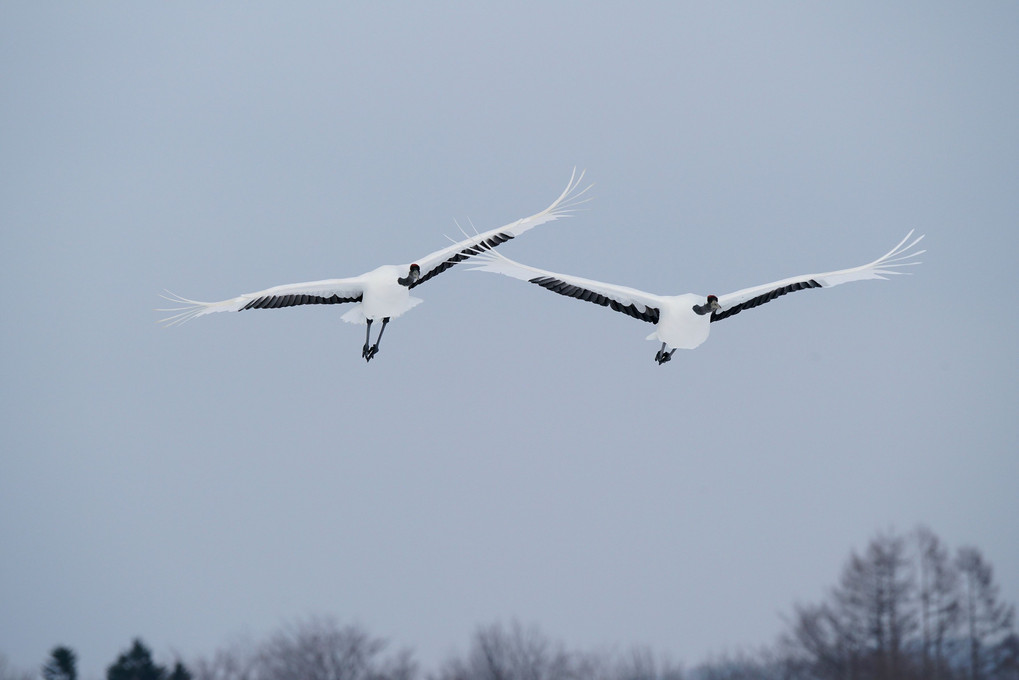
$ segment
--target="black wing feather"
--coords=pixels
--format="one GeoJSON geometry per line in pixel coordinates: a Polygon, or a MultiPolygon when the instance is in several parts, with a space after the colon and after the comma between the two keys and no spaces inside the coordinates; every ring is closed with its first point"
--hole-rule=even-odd
{"type": "Polygon", "coordinates": [[[514,238],[514,236],[500,232],[491,237],[463,249],[448,258],[422,275],[408,287],[412,289],[457,264],[467,260],[472,257],[514,238]]]}
{"type": "Polygon", "coordinates": [[[641,310],[634,304],[624,305],[613,299],[591,290],[548,276],[544,276],[531,279],[528,281],[555,293],[600,305],[625,314],[634,318],[654,324],[659,323],[660,309],[648,306],[641,310]]]}
{"type": "Polygon", "coordinates": [[[713,322],[721,320],[737,314],[746,309],[751,309],[775,299],[788,293],[803,290],[823,287],[813,279],[810,279],[805,281],[793,283],[767,292],[732,307],[721,311],[713,312],[710,321],[713,322]]]}
{"type": "Polygon", "coordinates": [[[324,304],[338,304],[352,302],[359,302],[363,299],[361,295],[354,297],[342,297],[336,294],[328,297],[305,294],[289,294],[281,295],[264,296],[251,301],[239,310],[256,309],[271,309],[301,305],[324,304]]]}

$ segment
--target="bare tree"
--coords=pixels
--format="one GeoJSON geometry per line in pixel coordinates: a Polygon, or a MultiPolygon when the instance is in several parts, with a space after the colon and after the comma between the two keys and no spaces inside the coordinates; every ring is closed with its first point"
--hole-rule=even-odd
{"type": "Polygon", "coordinates": [[[963,547],[957,552],[956,563],[962,582],[962,605],[969,655],[969,676],[971,680],[979,680],[996,676],[1003,664],[1008,662],[1001,656],[1008,653],[1010,643],[1014,636],[1014,606],[999,601],[999,586],[994,582],[992,566],[985,562],[980,551],[972,547],[963,547]]]}
{"type": "Polygon", "coordinates": [[[879,680],[899,680],[907,675],[907,657],[904,651],[904,641],[915,629],[916,621],[911,606],[915,583],[911,574],[904,539],[890,534],[882,534],[871,540],[864,558],[853,555],[834,594],[835,600],[846,617],[864,626],[855,630],[858,640],[861,632],[868,659],[866,665],[870,667],[871,676],[879,680]]]}
{"type": "Polygon", "coordinates": [[[780,677],[828,680],[910,680],[951,680],[965,677],[971,680],[1019,680],[1019,637],[1014,628],[1015,608],[1000,601],[992,570],[975,548],[962,548],[953,561],[947,548],[928,528],[920,527],[911,534],[913,550],[906,550],[906,539],[888,533],[876,536],[862,555],[853,551],[828,599],[817,605],[798,606],[778,648],[786,663],[780,677]]]}
{"type": "Polygon", "coordinates": [[[844,567],[838,584],[832,591],[828,602],[816,606],[797,606],[791,631],[785,638],[785,647],[790,653],[789,664],[806,668],[817,678],[900,680],[913,675],[906,643],[916,628],[916,617],[913,605],[915,586],[904,539],[890,534],[881,534],[872,540],[863,556],[853,551],[844,567]]]}
{"type": "Polygon", "coordinates": [[[217,650],[211,658],[200,658],[189,664],[192,670],[193,680],[257,680],[257,658],[249,643],[238,643],[233,644],[228,648],[217,650]]]}
{"type": "Polygon", "coordinates": [[[340,628],[332,618],[313,618],[285,628],[273,636],[258,649],[255,680],[389,680],[409,680],[415,676],[416,668],[408,651],[390,659],[381,658],[381,653],[386,646],[386,641],[371,636],[361,627],[350,625],[340,628]]]}
{"type": "Polygon", "coordinates": [[[573,680],[588,676],[580,674],[580,664],[564,650],[561,644],[554,643],[535,627],[525,628],[514,621],[508,629],[499,624],[479,628],[475,634],[470,651],[465,659],[455,658],[446,661],[435,680],[573,680]]]}
{"type": "Polygon", "coordinates": [[[404,650],[388,656],[382,655],[387,643],[370,635],[362,628],[354,625],[340,627],[331,617],[307,619],[284,627],[259,644],[243,641],[217,651],[211,658],[198,659],[190,664],[192,680],[414,680],[419,673],[410,651],[404,650]]]}
{"type": "Polygon", "coordinates": [[[498,624],[477,628],[470,649],[466,657],[453,657],[447,660],[437,674],[430,676],[431,680],[682,680],[684,676],[680,666],[656,655],[647,647],[633,647],[624,653],[567,651],[561,643],[553,642],[536,627],[524,627],[515,621],[508,627],[498,624]]]}
{"type": "Polygon", "coordinates": [[[801,676],[821,680],[854,680],[864,677],[862,672],[865,644],[865,636],[859,631],[854,632],[853,624],[837,615],[831,604],[825,603],[818,605],[799,605],[795,607],[793,619],[790,629],[779,641],[789,666],[803,670],[801,676]]]}
{"type": "Polygon", "coordinates": [[[949,550],[928,527],[919,527],[913,532],[917,550],[918,596],[922,637],[921,644],[921,665],[923,677],[937,680],[950,677],[951,672],[948,647],[956,636],[960,622],[959,583],[958,572],[950,557],[949,550]]]}
{"type": "Polygon", "coordinates": [[[879,648],[879,662],[882,666],[880,677],[897,680],[907,675],[908,658],[905,647],[906,640],[916,629],[916,618],[913,602],[916,587],[914,575],[911,570],[905,539],[900,537],[887,535],[872,541],[869,552],[877,569],[880,597],[879,604],[883,619],[884,637],[878,636],[879,648]]]}

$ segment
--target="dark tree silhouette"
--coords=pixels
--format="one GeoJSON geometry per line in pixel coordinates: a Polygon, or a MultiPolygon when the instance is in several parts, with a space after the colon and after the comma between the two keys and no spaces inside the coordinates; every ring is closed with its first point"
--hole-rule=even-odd
{"type": "Polygon", "coordinates": [[[192,680],[192,675],[180,661],[175,663],[173,671],[170,672],[168,676],[168,680],[192,680]]]}
{"type": "Polygon", "coordinates": [[[65,646],[58,646],[52,650],[49,660],[42,668],[41,672],[44,680],[77,680],[77,659],[75,653],[69,648],[65,646]]]}
{"type": "Polygon", "coordinates": [[[107,680],[166,680],[167,673],[165,668],[157,665],[153,662],[150,650],[144,645],[140,639],[135,639],[130,650],[120,655],[115,663],[107,668],[107,680]]]}

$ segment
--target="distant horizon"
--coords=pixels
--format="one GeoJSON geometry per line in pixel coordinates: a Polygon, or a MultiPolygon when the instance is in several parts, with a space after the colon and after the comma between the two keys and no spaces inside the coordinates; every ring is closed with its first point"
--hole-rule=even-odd
{"type": "MultiPolygon", "coordinates": [[[[172,654],[152,654],[155,662],[171,670],[175,664],[182,664],[191,674],[196,671],[195,664],[215,662],[220,654],[251,654],[281,634],[292,635],[308,627],[311,632],[354,629],[386,644],[378,652],[388,659],[409,652],[409,658],[419,669],[419,677],[431,677],[449,662],[467,660],[467,646],[430,661],[428,665],[418,659],[414,647],[403,641],[377,637],[355,621],[347,621],[336,614],[313,612],[279,623],[274,630],[263,633],[259,639],[233,636],[201,654],[188,654],[176,648],[172,654]]],[[[495,621],[477,623],[470,637],[474,641],[480,631],[505,631],[505,627],[523,630],[573,657],[602,658],[600,663],[622,663],[629,653],[646,653],[657,663],[697,670],[736,656],[745,662],[770,662],[767,656],[757,659],[762,652],[774,649],[773,654],[781,656],[779,638],[763,643],[705,650],[695,659],[678,659],[638,642],[625,646],[603,643],[591,649],[573,649],[564,644],[561,638],[544,630],[539,622],[521,622],[516,617],[511,616],[495,621]]],[[[979,547],[968,545],[946,546],[930,528],[922,525],[905,533],[882,531],[875,535],[865,547],[870,548],[883,539],[903,541],[910,560],[906,572],[913,588],[920,587],[918,565],[920,551],[918,531],[927,532],[952,563],[957,563],[962,550],[975,548],[980,553],[979,547]]],[[[961,619],[951,633],[954,637],[946,641],[945,652],[958,659],[954,662],[964,666],[970,652],[955,647],[966,642],[968,625],[961,619]]],[[[82,680],[105,677],[108,668],[137,641],[152,649],[145,636],[140,634],[132,637],[121,652],[102,668],[100,675],[91,665],[87,674],[78,672],[82,680]]],[[[0,669],[6,672],[0,680],[18,680],[20,672],[29,671],[0,664],[0,669]]],[[[850,568],[853,558],[868,553],[861,547],[853,547],[845,559],[842,572],[850,568]]],[[[907,650],[922,641],[918,622],[912,636],[902,642],[907,650]]],[[[1012,610],[1011,636],[1019,635],[1015,622],[1016,602],[998,601],[1012,610]]],[[[907,603],[912,608],[920,607],[919,593],[909,593],[907,603]]],[[[783,620],[805,603],[798,601],[789,604],[788,610],[782,614],[783,620]]],[[[987,563],[993,575],[992,585],[996,588],[1001,587],[993,563],[987,563]]],[[[71,644],[55,643],[51,651],[64,647],[76,652],[71,644]]],[[[780,635],[791,635],[791,619],[785,621],[787,628],[780,635]]],[[[832,578],[831,591],[838,587],[837,578],[832,578]]],[[[5,650],[0,649],[0,661],[6,660],[5,650]]],[[[959,597],[966,596],[960,584],[959,597]]],[[[172,642],[162,646],[173,650],[172,642]]]]}

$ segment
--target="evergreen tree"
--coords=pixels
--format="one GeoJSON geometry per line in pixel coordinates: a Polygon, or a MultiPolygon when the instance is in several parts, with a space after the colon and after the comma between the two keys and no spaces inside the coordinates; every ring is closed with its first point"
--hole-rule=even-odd
{"type": "Polygon", "coordinates": [[[63,646],[58,646],[52,650],[50,658],[42,668],[42,675],[45,680],[77,680],[77,672],[76,665],[77,659],[75,654],[70,648],[63,646]]]}
{"type": "Polygon", "coordinates": [[[173,671],[168,676],[168,680],[192,680],[192,675],[179,660],[175,665],[173,671]]]}
{"type": "Polygon", "coordinates": [[[107,669],[107,680],[167,680],[167,672],[165,668],[157,665],[153,662],[150,650],[144,645],[140,639],[135,639],[130,650],[120,655],[115,663],[107,669]]]}

